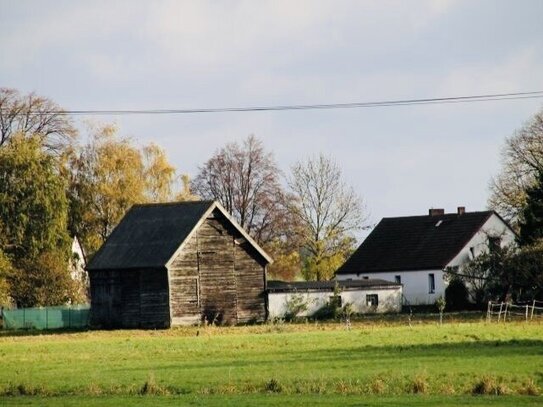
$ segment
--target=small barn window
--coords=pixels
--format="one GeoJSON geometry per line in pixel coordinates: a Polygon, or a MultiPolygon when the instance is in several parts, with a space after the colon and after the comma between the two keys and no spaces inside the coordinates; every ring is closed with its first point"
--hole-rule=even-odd
{"type": "Polygon", "coordinates": [[[395,283],[400,284],[401,284],[402,280],[401,282],[401,275],[395,275],[395,283]]]}
{"type": "Polygon", "coordinates": [[[367,294],[366,297],[366,302],[367,306],[372,307],[377,307],[378,305],[378,295],[376,294],[367,294]]]}
{"type": "Polygon", "coordinates": [[[342,307],[342,299],[340,295],[333,295],[335,296],[331,296],[329,300],[330,305],[336,307],[342,307]]]}
{"type": "Polygon", "coordinates": [[[364,281],[365,280],[368,280],[369,278],[369,276],[363,276],[364,281]]]}
{"type": "Polygon", "coordinates": [[[429,293],[431,294],[435,293],[435,276],[433,273],[429,273],[431,274],[428,274],[428,279],[429,293]]]}

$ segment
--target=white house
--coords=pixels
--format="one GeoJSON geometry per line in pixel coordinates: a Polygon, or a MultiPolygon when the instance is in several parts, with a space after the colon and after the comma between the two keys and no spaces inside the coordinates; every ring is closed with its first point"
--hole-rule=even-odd
{"type": "Polygon", "coordinates": [[[444,269],[451,267],[461,268],[466,262],[498,245],[503,247],[514,243],[516,235],[509,225],[495,211],[466,212],[464,207],[459,207],[456,213],[445,214],[443,209],[430,209],[428,215],[390,218],[383,218],[355,252],[336,273],[336,279],[342,281],[378,278],[403,284],[404,304],[409,305],[433,304],[439,297],[444,295],[447,282],[444,276],[444,269]]]}
{"type": "Polygon", "coordinates": [[[335,301],[338,306],[343,306],[348,303],[352,305],[353,313],[374,313],[397,312],[401,311],[402,301],[402,285],[393,282],[381,280],[346,280],[337,282],[340,290],[336,297],[334,292],[336,281],[312,281],[296,282],[268,281],[267,285],[268,297],[268,315],[272,318],[285,316],[289,310],[288,303],[296,296],[302,300],[307,306],[307,310],[300,312],[299,316],[312,316],[331,301],[335,301]]]}

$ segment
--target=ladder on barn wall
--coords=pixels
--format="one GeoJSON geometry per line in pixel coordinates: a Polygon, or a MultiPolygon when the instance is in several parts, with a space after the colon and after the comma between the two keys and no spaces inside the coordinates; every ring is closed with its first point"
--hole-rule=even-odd
{"type": "Polygon", "coordinates": [[[529,321],[535,318],[543,317],[543,301],[533,300],[534,301],[521,303],[503,302],[497,302],[489,301],[487,309],[487,322],[505,322],[513,320],[513,319],[518,320],[524,319],[525,321],[529,321]]]}

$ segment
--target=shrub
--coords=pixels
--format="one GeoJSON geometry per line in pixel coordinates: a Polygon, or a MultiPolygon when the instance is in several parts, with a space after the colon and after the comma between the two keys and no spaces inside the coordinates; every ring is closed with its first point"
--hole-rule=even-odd
{"type": "Polygon", "coordinates": [[[529,379],[519,390],[519,394],[533,396],[539,396],[540,394],[540,390],[533,380],[534,379],[529,379]]]}
{"type": "Polygon", "coordinates": [[[309,301],[304,295],[300,294],[292,294],[286,301],[286,307],[285,320],[290,321],[295,320],[300,314],[306,312],[309,307],[309,301]]]}
{"type": "Polygon", "coordinates": [[[467,309],[469,306],[468,296],[469,294],[467,289],[463,281],[458,278],[453,278],[450,282],[445,291],[445,295],[446,309],[449,311],[459,311],[467,309]]]}
{"type": "Polygon", "coordinates": [[[281,385],[276,379],[272,378],[267,382],[266,383],[264,387],[265,391],[273,393],[281,393],[282,391],[283,390],[281,385]]]}
{"type": "Polygon", "coordinates": [[[428,382],[426,376],[422,375],[418,375],[413,378],[410,387],[411,392],[415,394],[423,394],[427,393],[428,389],[428,382]]]}

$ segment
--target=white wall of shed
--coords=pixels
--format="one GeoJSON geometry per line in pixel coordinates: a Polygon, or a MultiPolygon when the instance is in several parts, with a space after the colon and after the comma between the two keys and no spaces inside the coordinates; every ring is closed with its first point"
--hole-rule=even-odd
{"type": "MultiPolygon", "coordinates": [[[[391,288],[369,289],[343,290],[340,294],[342,301],[342,305],[352,303],[354,313],[374,313],[397,312],[401,311],[402,299],[402,291],[401,287],[395,287],[391,288]],[[375,308],[367,305],[366,298],[370,294],[374,294],[378,295],[378,306],[375,308]]],[[[310,291],[288,292],[272,292],[268,293],[268,305],[270,318],[284,317],[287,312],[287,302],[294,296],[302,295],[308,305],[308,310],[298,316],[310,316],[326,305],[334,294],[333,291],[310,291]]]]}

